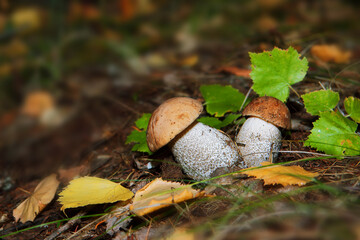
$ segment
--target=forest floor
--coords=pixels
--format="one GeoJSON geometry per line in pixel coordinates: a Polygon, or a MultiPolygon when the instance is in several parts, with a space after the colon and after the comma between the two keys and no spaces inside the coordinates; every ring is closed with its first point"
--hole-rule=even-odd
{"type": "MultiPolygon", "coordinates": [[[[319,175],[315,182],[302,186],[263,185],[261,180],[243,176],[230,178],[231,184],[211,181],[213,197],[204,197],[177,204],[144,217],[134,217],[112,235],[108,234],[106,223],[100,221],[99,214],[105,214],[113,204],[101,204],[61,211],[58,194],[75,176],[94,176],[112,180],[135,192],[155,178],[187,183],[192,181],[182,171],[169,150],[165,148],[152,155],[131,151],[132,145],[124,142],[134,127],[134,122],[144,113],[151,113],[163,102],[171,97],[182,96],[203,100],[199,87],[205,84],[230,85],[246,95],[253,83],[249,76],[237,74],[233,71],[223,71],[224,67],[234,67],[238,70],[251,70],[248,52],[259,52],[292,46],[308,59],[310,67],[305,80],[292,86],[300,95],[327,87],[340,93],[340,103],[348,96],[360,97],[360,56],[358,3],[335,1],[338,5],[325,6],[298,0],[298,11],[288,2],[274,9],[264,5],[253,17],[250,13],[236,26],[233,19],[239,19],[230,7],[239,7],[234,1],[205,21],[195,21],[198,32],[187,30],[188,24],[178,25],[177,31],[169,33],[157,25],[167,20],[172,23],[204,12],[196,13],[201,7],[196,4],[181,4],[177,10],[159,0],[154,13],[119,22],[118,36],[99,21],[86,23],[97,37],[122,43],[106,49],[94,39],[70,44],[62,49],[62,73],[58,75],[45,67],[47,60],[56,66],[59,62],[53,55],[58,49],[49,50],[40,67],[31,65],[20,69],[11,64],[13,75],[4,77],[0,122],[1,137],[0,146],[0,239],[100,239],[341,239],[360,239],[360,156],[348,156],[343,159],[317,156],[322,153],[303,145],[317,117],[306,112],[301,99],[292,91],[287,102],[292,118],[300,124],[285,133],[277,163],[301,160],[295,164],[319,175]],[[35,188],[40,181],[52,173],[56,173],[60,182],[55,199],[40,212],[33,222],[20,223],[14,220],[13,211],[35,188]],[[39,115],[25,115],[23,99],[34,90],[47,90],[54,99],[54,104],[62,110],[55,120],[43,121],[39,115]],[[310,51],[312,46],[319,43],[341,46],[352,54],[348,61],[337,63],[330,60],[321,63],[310,51]],[[26,76],[40,76],[44,79],[54,77],[56,81],[29,80],[26,76]],[[152,16],[170,9],[174,15],[167,14],[152,16]],[[66,221],[80,214],[82,218],[66,221]],[[69,227],[54,235],[63,226],[69,227]],[[137,31],[133,38],[129,31],[137,31]],[[115,58],[111,52],[119,53],[115,58]],[[262,21],[257,21],[263,13],[262,21]],[[92,59],[101,56],[99,61],[92,59]]],[[[234,137],[237,129],[226,127],[223,131],[234,137]]],[[[252,91],[248,97],[252,99],[258,95],[252,91]]],[[[196,188],[205,189],[207,184],[199,184],[196,188]]],[[[248,3],[242,13],[253,7],[248,3]]],[[[27,43],[30,50],[35,41],[27,43]]]]}

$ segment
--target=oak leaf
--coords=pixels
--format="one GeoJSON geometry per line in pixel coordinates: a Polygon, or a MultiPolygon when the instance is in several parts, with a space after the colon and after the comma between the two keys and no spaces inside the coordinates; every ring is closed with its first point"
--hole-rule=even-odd
{"type": "Polygon", "coordinates": [[[307,171],[299,166],[288,166],[276,165],[270,166],[267,165],[271,165],[271,163],[266,161],[261,163],[263,166],[267,166],[262,168],[250,168],[243,172],[244,173],[250,176],[254,176],[254,177],[259,179],[263,179],[265,185],[280,184],[284,186],[291,185],[304,185],[309,182],[315,177],[319,174],[307,171]]]}
{"type": "Polygon", "coordinates": [[[33,221],[39,212],[43,210],[47,204],[51,202],[54,197],[56,191],[59,184],[59,182],[56,177],[56,174],[52,174],[41,181],[37,186],[32,194],[15,209],[13,211],[13,215],[16,221],[20,220],[20,222],[24,223],[27,221],[33,221]]]}
{"type": "Polygon", "coordinates": [[[165,181],[160,178],[157,178],[143,187],[143,188],[136,192],[133,203],[130,208],[136,215],[142,216],[153,212],[159,209],[167,207],[175,203],[179,203],[188,200],[199,197],[204,195],[205,193],[191,188],[191,185],[184,185],[180,183],[174,182],[165,181]]]}

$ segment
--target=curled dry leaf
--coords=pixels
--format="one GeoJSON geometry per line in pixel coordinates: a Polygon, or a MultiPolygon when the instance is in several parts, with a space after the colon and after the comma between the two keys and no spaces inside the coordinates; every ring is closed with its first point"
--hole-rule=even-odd
{"type": "Polygon", "coordinates": [[[190,185],[185,185],[175,182],[171,182],[162,180],[161,178],[157,178],[143,187],[143,188],[136,192],[133,203],[130,208],[134,213],[140,216],[146,215],[159,209],[164,208],[171,205],[171,204],[178,203],[195,198],[199,197],[204,195],[206,193],[193,189],[192,189],[190,185]]]}
{"type": "Polygon", "coordinates": [[[39,183],[35,189],[33,194],[32,194],[15,209],[13,211],[13,215],[16,221],[20,220],[20,222],[24,223],[27,221],[33,221],[39,212],[43,210],[47,204],[51,202],[54,197],[56,191],[59,184],[59,182],[56,177],[56,174],[52,174],[44,179],[39,183]]]}
{"type": "MultiPolygon", "coordinates": [[[[291,185],[304,185],[309,182],[315,177],[319,174],[307,171],[299,166],[287,166],[276,165],[262,168],[250,168],[242,173],[249,175],[259,179],[263,179],[265,185],[280,184],[284,186],[291,185]]],[[[271,165],[271,162],[262,162],[261,164],[264,166],[271,165]]]]}
{"type": "Polygon", "coordinates": [[[72,180],[66,188],[59,194],[60,196],[59,200],[62,205],[61,210],[64,210],[68,208],[72,208],[96,204],[110,203],[120,201],[125,201],[133,197],[133,193],[129,190],[116,183],[109,180],[95,177],[83,177],[72,180]]]}
{"type": "Polygon", "coordinates": [[[311,54],[315,57],[319,59],[324,62],[332,62],[340,64],[349,62],[352,55],[350,51],[345,51],[341,49],[336,45],[330,45],[325,44],[321,45],[314,45],[311,49],[311,54]]]}

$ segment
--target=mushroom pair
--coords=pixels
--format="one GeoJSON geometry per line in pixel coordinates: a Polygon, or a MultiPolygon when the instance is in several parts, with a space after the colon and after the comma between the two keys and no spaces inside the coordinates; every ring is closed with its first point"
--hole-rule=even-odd
{"type": "Polygon", "coordinates": [[[224,133],[216,129],[196,121],[203,109],[201,102],[190,98],[182,97],[177,97],[168,100],[161,104],[153,113],[150,119],[147,131],[147,142],[150,150],[154,152],[168,144],[175,158],[180,164],[187,175],[194,179],[199,180],[210,178],[212,174],[219,168],[229,168],[236,165],[242,168],[246,167],[239,154],[236,144],[224,133]]]}
{"type": "Polygon", "coordinates": [[[147,132],[147,142],[150,150],[154,152],[166,145],[169,144],[175,159],[180,163],[186,174],[194,179],[199,180],[210,178],[215,171],[220,168],[229,168],[233,166],[237,166],[241,168],[260,166],[260,163],[268,159],[272,151],[275,157],[281,145],[281,133],[278,127],[290,129],[290,113],[285,104],[276,98],[270,97],[260,97],[251,102],[243,111],[243,116],[249,116],[236,137],[236,141],[240,148],[224,133],[216,129],[196,121],[203,109],[202,104],[198,101],[190,98],[182,97],[176,97],[166,101],[155,110],[150,119],[147,132]]]}

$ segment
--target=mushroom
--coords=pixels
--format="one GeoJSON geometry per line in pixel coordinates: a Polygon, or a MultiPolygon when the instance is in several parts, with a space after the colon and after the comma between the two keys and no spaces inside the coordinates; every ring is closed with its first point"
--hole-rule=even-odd
{"type": "Polygon", "coordinates": [[[266,96],[264,97],[260,97],[249,103],[243,111],[243,116],[248,116],[249,118],[244,123],[236,137],[236,141],[240,150],[241,156],[248,167],[261,166],[261,162],[268,160],[270,156],[270,152],[273,152],[273,159],[275,159],[281,146],[281,132],[279,128],[290,129],[291,123],[291,119],[289,110],[285,104],[276,98],[266,96]]]}
{"type": "Polygon", "coordinates": [[[150,150],[154,152],[168,144],[170,147],[175,158],[180,164],[187,175],[196,180],[201,180],[209,178],[214,171],[219,168],[229,168],[236,165],[245,169],[245,166],[238,152],[236,144],[224,133],[216,129],[196,121],[197,117],[201,114],[203,107],[199,101],[185,97],[176,97],[168,100],[161,104],[153,113],[150,119],[147,131],[147,143],[150,150]]]}

